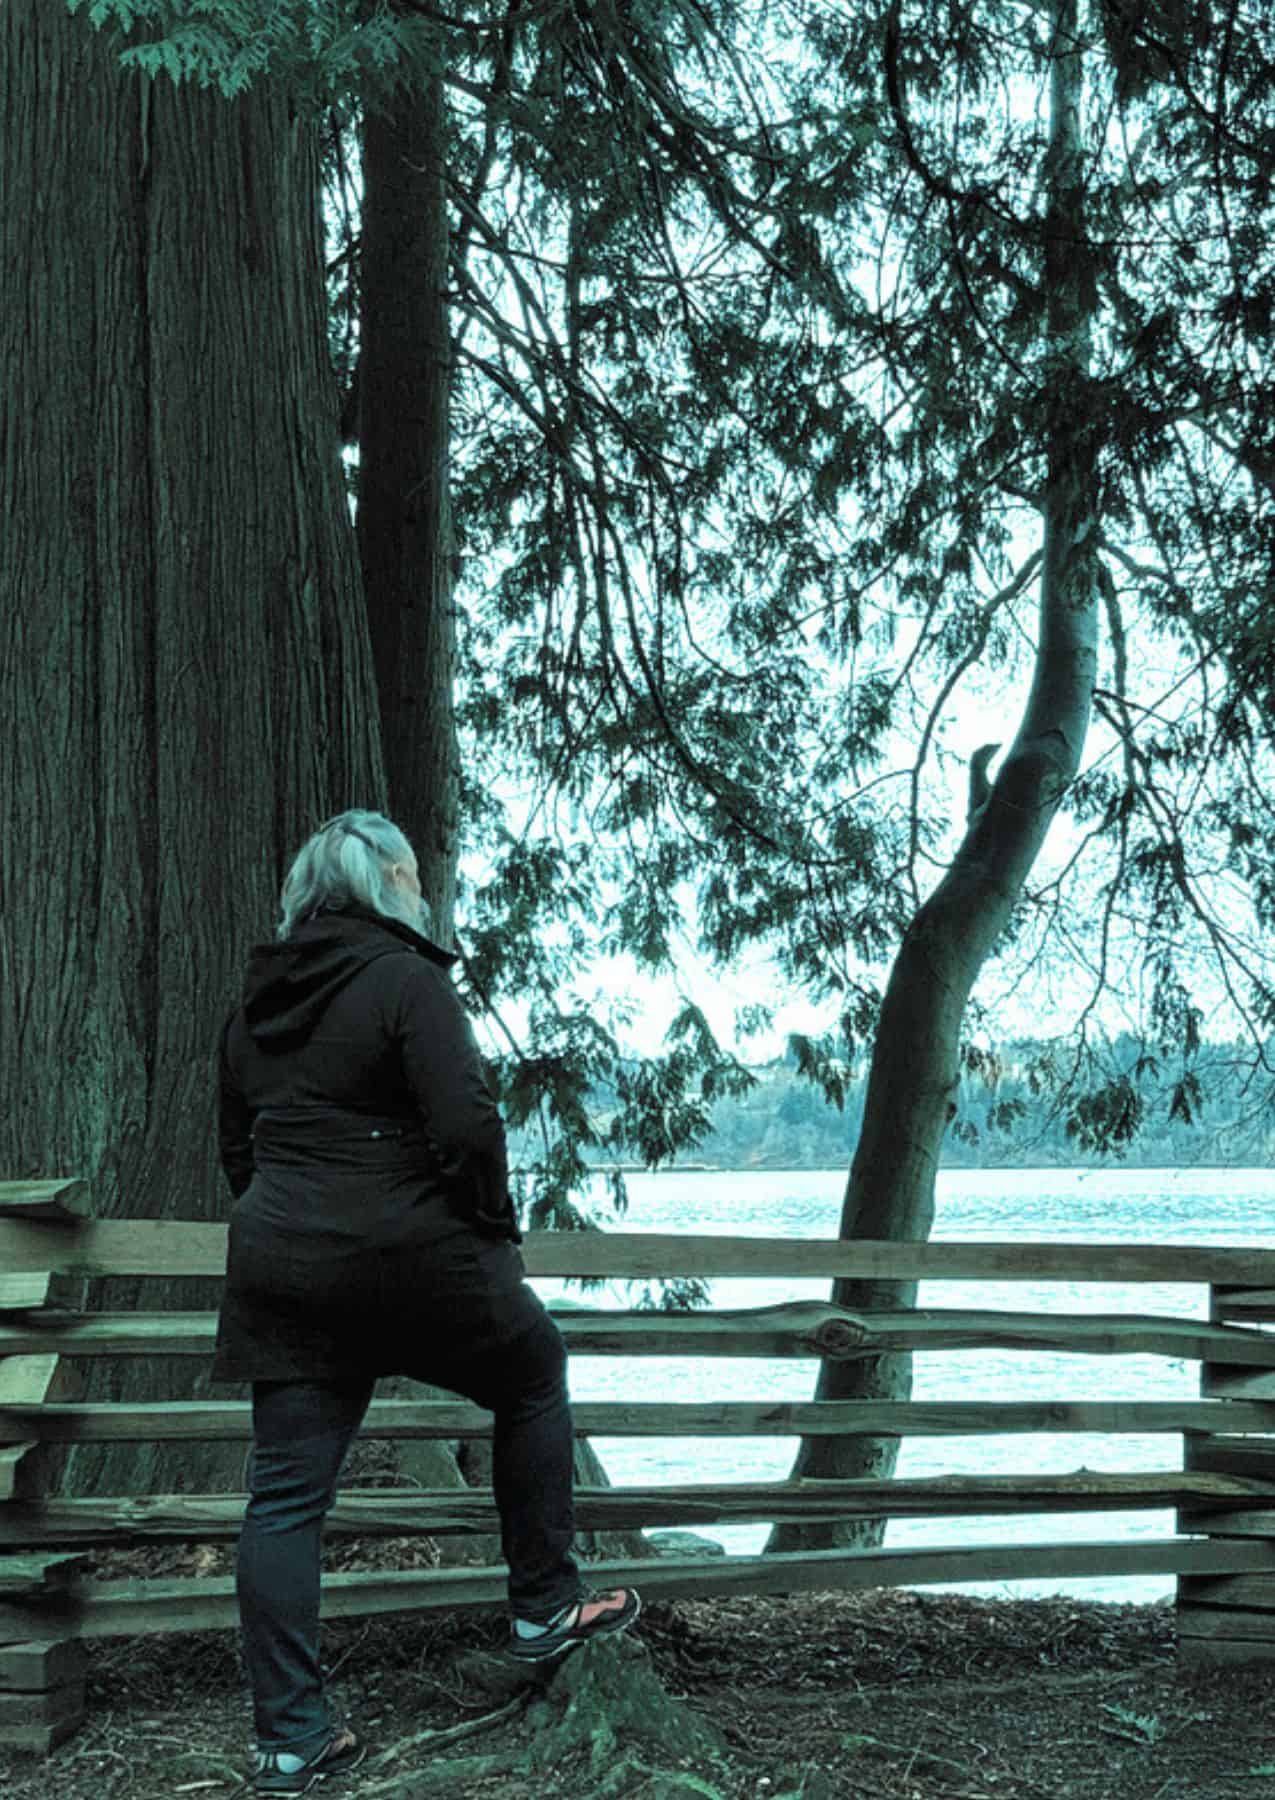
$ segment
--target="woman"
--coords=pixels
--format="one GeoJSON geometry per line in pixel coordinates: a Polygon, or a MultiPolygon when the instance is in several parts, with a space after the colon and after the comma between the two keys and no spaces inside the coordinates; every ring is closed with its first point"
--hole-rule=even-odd
{"type": "Polygon", "coordinates": [[[503,1126],[470,1029],[447,972],[456,959],[429,940],[415,857],[403,834],[380,813],[349,810],[326,824],[300,850],[283,884],[278,941],[251,952],[241,1005],[226,1025],[220,1048],[220,1158],[235,1195],[214,1378],[252,1382],[254,1440],[249,1501],[238,1552],[237,1587],[256,1726],[254,1781],[259,1794],[303,1794],[321,1777],[355,1767],[366,1745],[335,1721],[324,1698],[318,1656],[321,1529],[343,1460],[379,1375],[397,1372],[454,1390],[494,1413],[493,1484],[509,1571],[510,1655],[533,1662],[630,1625],[640,1608],[632,1590],[588,1596],[572,1556],[572,1440],[563,1340],[525,1281],[508,1181],[503,1126]]]}

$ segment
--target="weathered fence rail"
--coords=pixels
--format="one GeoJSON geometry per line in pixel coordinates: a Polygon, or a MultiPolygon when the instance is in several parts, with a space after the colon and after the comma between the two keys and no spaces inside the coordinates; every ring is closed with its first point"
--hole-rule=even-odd
{"type": "MultiPolygon", "coordinates": [[[[859,1314],[816,1300],[700,1314],[567,1310],[558,1319],[574,1355],[855,1359],[888,1350],[1064,1352],[1104,1358],[1138,1352],[1200,1362],[1200,1396],[1166,1400],[821,1402],[650,1399],[577,1404],[581,1434],[642,1437],[880,1434],[941,1437],[1017,1433],[1160,1434],[1185,1441],[1185,1465],[1127,1473],[983,1476],[962,1473],[899,1481],[747,1482],[580,1490],[576,1511],[585,1530],[873,1517],[960,1517],[1178,1508],[1178,1531],[1156,1539],[985,1545],[602,1563],[600,1576],[637,1579],[652,1597],[968,1581],[1158,1573],[1178,1576],[1180,1638],[1188,1655],[1212,1661],[1275,1655],[1275,1331],[1275,1251],[1180,1245],[804,1241],[626,1233],[533,1235],[524,1249],[532,1275],[643,1280],[663,1276],[851,1277],[1006,1282],[1043,1281],[1194,1284],[1210,1290],[1209,1319],[1196,1321],[1122,1312],[1083,1314],[932,1308],[859,1314]]],[[[0,1739],[47,1747],[74,1729],[83,1711],[79,1640],[110,1635],[219,1628],[236,1622],[231,1580],[90,1580],[87,1553],[125,1544],[232,1540],[242,1519],[243,1494],[106,1495],[66,1500],[42,1491],[40,1445],[90,1442],[248,1440],[250,1411],[243,1401],[81,1403],[74,1372],[87,1358],[209,1355],[215,1323],[212,1313],[89,1311],[91,1283],[100,1277],[220,1276],[224,1267],[224,1224],[94,1219],[83,1182],[0,1183],[0,1739]]],[[[491,1534],[497,1521],[490,1490],[343,1489],[328,1530],[362,1536],[491,1534]]],[[[484,1568],[338,1574],[325,1583],[325,1612],[332,1617],[500,1603],[504,1573],[484,1568]]],[[[400,1439],[486,1437],[491,1417],[465,1401],[374,1401],[364,1435],[400,1439]]]]}
{"type": "MultiPolygon", "coordinates": [[[[742,1311],[656,1315],[646,1312],[565,1313],[558,1321],[572,1353],[616,1356],[669,1355],[852,1359],[886,1351],[988,1348],[1109,1355],[1143,1353],[1275,1369],[1275,1342],[1244,1328],[1138,1315],[1042,1315],[999,1311],[929,1310],[858,1315],[828,1303],[797,1302],[742,1311]]],[[[0,1291],[0,1334],[0,1355],[54,1353],[70,1356],[170,1354],[203,1356],[212,1351],[216,1320],[214,1313],[109,1314],[75,1317],[53,1286],[60,1278],[51,1275],[47,1300],[9,1302],[0,1291]],[[12,1314],[22,1308],[36,1312],[34,1323],[12,1323],[12,1314]]]]}

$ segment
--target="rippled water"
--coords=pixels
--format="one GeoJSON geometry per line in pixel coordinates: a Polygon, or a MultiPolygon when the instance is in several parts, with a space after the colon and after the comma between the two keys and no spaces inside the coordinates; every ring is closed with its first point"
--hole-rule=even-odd
{"type": "MultiPolygon", "coordinates": [[[[935,1238],[1110,1241],[1275,1246],[1275,1169],[1151,1171],[947,1171],[940,1175],[935,1238]]],[[[844,1172],[669,1173],[629,1176],[630,1208],[620,1230],[813,1238],[836,1236],[844,1172]]],[[[1154,1355],[1103,1356],[971,1350],[916,1355],[915,1399],[1168,1399],[1198,1393],[1198,1365],[1154,1355]]],[[[1182,1466],[1177,1436],[1037,1435],[915,1439],[904,1444],[899,1475],[1165,1470],[1182,1466]]],[[[570,1376],[574,1399],[803,1400],[812,1396],[817,1364],[802,1360],[574,1357],[570,1376]]],[[[788,1473],[796,1440],[768,1438],[638,1440],[602,1437],[595,1443],[616,1485],[777,1479],[788,1473]]],[[[923,1282],[919,1305],[1070,1313],[1128,1311],[1191,1318],[1206,1317],[1206,1289],[1168,1284],[923,1282]]],[[[1171,1511],[891,1521],[887,1541],[890,1547],[1159,1537],[1174,1530],[1171,1511]]],[[[1091,1599],[1147,1601],[1173,1592],[1168,1576],[969,1584],[963,1591],[1028,1594],[1068,1593],[1091,1599]]],[[[828,1294],[826,1281],[730,1279],[712,1283],[713,1305],[742,1308],[828,1294]]],[[[765,1525],[699,1528],[734,1553],[756,1553],[765,1542],[765,1525]]],[[[587,1296],[588,1305],[625,1305],[618,1287],[587,1296]]],[[[546,1300],[571,1291],[558,1281],[536,1281],[546,1300]]]]}

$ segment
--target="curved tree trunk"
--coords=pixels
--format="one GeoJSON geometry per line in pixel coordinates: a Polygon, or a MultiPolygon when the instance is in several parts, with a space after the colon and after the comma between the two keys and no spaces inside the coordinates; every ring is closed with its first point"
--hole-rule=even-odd
{"type": "MultiPolygon", "coordinates": [[[[1020,726],[984,808],[977,814],[942,881],[916,914],[904,938],[887,984],[869,1077],[863,1125],[851,1168],[839,1227],[843,1238],[924,1239],[932,1228],[939,1150],[957,1089],[960,1024],[973,982],[1010,916],[1060,799],[1079,767],[1096,673],[1098,624],[1093,483],[1099,420],[1092,415],[1088,380],[1092,284],[1084,252],[1082,159],[1078,124],[1083,60],[1076,34],[1076,0],[1056,0],[1045,231],[1046,318],[1051,386],[1038,642],[1033,683],[1020,726]]],[[[883,1476],[894,1472],[899,1439],[804,1439],[793,1470],[794,1477],[883,1476]]],[[[815,1393],[818,1399],[906,1398],[912,1388],[910,1356],[822,1364],[815,1393]]],[[[767,1548],[782,1551],[881,1540],[882,1523],[775,1527],[767,1548]]],[[[916,1284],[839,1281],[833,1299],[855,1310],[912,1304],[916,1284]]]]}
{"type": "MultiPolygon", "coordinates": [[[[0,276],[0,362],[8,433],[0,466],[3,767],[0,780],[0,1169],[6,1176],[85,1174],[104,1215],[220,1217],[229,1204],[212,1149],[212,1066],[220,1024],[236,998],[246,944],[270,933],[282,860],[326,813],[384,799],[374,692],[357,565],[337,455],[336,398],[327,353],[318,163],[311,127],[267,84],[237,101],[120,72],[110,40],[48,0],[10,0],[0,17],[0,189],[8,195],[0,276]]],[[[76,1481],[187,1486],[207,1478],[184,1452],[179,1477],[145,1450],[123,1465],[94,1452],[76,1481]]],[[[98,1363],[91,1378],[114,1391],[129,1365],[98,1363]]],[[[173,1304],[200,1303],[178,1288],[173,1304]]]]}

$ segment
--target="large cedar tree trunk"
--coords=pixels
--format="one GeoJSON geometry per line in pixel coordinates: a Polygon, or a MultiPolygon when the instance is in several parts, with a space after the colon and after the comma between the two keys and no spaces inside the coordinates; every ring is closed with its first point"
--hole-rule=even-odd
{"type": "MultiPolygon", "coordinates": [[[[237,101],[120,72],[110,42],[57,0],[10,0],[0,15],[0,233],[0,374],[6,406],[0,490],[5,549],[0,565],[0,1174],[87,1175],[104,1215],[224,1217],[229,1200],[214,1161],[212,1072],[219,1025],[236,997],[247,943],[270,933],[282,861],[328,812],[384,800],[373,680],[355,550],[339,469],[333,381],[327,357],[317,157],[311,127],[268,85],[237,101]]],[[[149,1450],[76,1468],[75,1485],[196,1487],[210,1475],[187,1451],[176,1470],[149,1450]]],[[[133,1397],[176,1391],[172,1369],[148,1390],[131,1364],[100,1362],[90,1375],[103,1398],[128,1374],[133,1397]]],[[[210,1304],[207,1284],[197,1299],[178,1288],[172,1304],[210,1304]]]]}
{"type": "MultiPolygon", "coordinates": [[[[358,542],[376,670],[392,809],[417,850],[423,889],[433,908],[435,936],[446,945],[453,939],[459,837],[459,763],[453,703],[456,563],[449,500],[451,349],[447,294],[446,117],[442,79],[433,80],[424,94],[369,95],[361,129],[363,190],[359,268],[360,300],[358,542]]],[[[399,1473],[420,1486],[491,1483],[490,1445],[418,1443],[397,1447],[399,1473]]],[[[589,1533],[578,1542],[585,1553],[642,1554],[647,1547],[640,1533],[589,1533]]],[[[492,1559],[500,1555],[495,1539],[444,1540],[446,1560],[492,1559]]],[[[576,1445],[576,1479],[603,1486],[608,1477],[589,1443],[576,1445]]],[[[403,1378],[390,1378],[379,1390],[383,1395],[418,1396],[432,1392],[403,1378]]]]}
{"type": "MultiPolygon", "coordinates": [[[[932,1226],[939,1152],[958,1082],[959,1035],[964,1008],[979,970],[1009,918],[1065,788],[1078,769],[1089,720],[1097,657],[1097,602],[1093,482],[1098,431],[1087,378],[1093,286],[1083,241],[1083,169],[1079,125],[1083,59],[1076,35],[1076,0],[1056,0],[1045,228],[1046,326],[1050,364],[1038,641],[1034,677],[1022,720],[987,803],[973,821],[947,873],[913,919],[891,970],[875,1043],[863,1121],[844,1200],[839,1234],[846,1239],[926,1239],[932,1226]]],[[[804,1439],[794,1466],[793,1477],[879,1477],[894,1472],[898,1438],[804,1439]]],[[[816,1389],[818,1400],[905,1399],[911,1392],[911,1357],[894,1356],[822,1365],[816,1389]]],[[[881,1525],[777,1526],[767,1548],[784,1551],[880,1540],[881,1525]]],[[[914,1303],[915,1284],[839,1281],[833,1299],[853,1309],[889,1309],[914,1303]]]]}
{"type": "MultiPolygon", "coordinates": [[[[442,83],[433,80],[427,93],[369,91],[364,108],[361,137],[362,198],[359,261],[359,314],[357,539],[375,668],[392,812],[416,849],[423,891],[433,910],[433,935],[445,946],[452,943],[458,850],[453,672],[452,564],[448,478],[451,361],[446,288],[448,239],[444,178],[442,83]]],[[[394,1446],[394,1464],[402,1478],[424,1488],[465,1485],[455,1445],[424,1440],[394,1446]]],[[[398,1376],[379,1383],[380,1398],[438,1398],[440,1392],[398,1376]]],[[[500,1554],[493,1538],[446,1543],[453,1558],[489,1560],[500,1554]]]]}
{"type": "Polygon", "coordinates": [[[435,936],[448,945],[453,932],[458,843],[458,756],[453,706],[455,635],[453,604],[455,573],[448,486],[451,360],[447,298],[448,232],[445,196],[445,112],[441,79],[435,78],[423,94],[399,93],[391,100],[368,99],[362,133],[363,194],[360,267],[358,543],[376,671],[391,806],[418,853],[423,888],[433,910],[435,936]]]}

